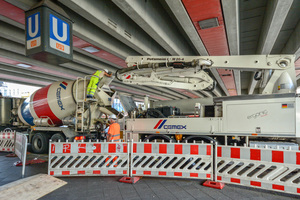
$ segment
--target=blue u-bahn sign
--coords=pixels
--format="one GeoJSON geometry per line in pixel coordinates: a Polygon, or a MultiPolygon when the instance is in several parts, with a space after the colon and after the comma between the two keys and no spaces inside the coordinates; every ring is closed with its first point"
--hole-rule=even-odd
{"type": "Polygon", "coordinates": [[[26,55],[35,59],[45,62],[53,64],[59,64],[71,61],[73,58],[73,51],[72,28],[72,23],[68,16],[65,13],[61,14],[56,11],[57,7],[47,7],[51,4],[46,4],[38,7],[34,7],[30,10],[25,12],[26,18],[26,55]]]}

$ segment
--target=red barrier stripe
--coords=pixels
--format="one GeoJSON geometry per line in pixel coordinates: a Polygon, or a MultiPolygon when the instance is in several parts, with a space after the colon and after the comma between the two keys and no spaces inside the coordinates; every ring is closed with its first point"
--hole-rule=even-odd
{"type": "Polygon", "coordinates": [[[159,175],[164,176],[168,175],[167,174],[167,172],[161,171],[159,171],[159,175]]]}
{"type": "Polygon", "coordinates": [[[206,174],[206,178],[211,178],[211,174],[206,174]]]}
{"type": "Polygon", "coordinates": [[[47,97],[48,93],[48,91],[51,85],[47,85],[49,86],[40,89],[35,92],[33,99],[33,107],[36,114],[39,118],[43,116],[47,116],[52,120],[54,124],[58,125],[62,125],[62,121],[53,113],[48,103],[47,97]]]}
{"type": "Polygon", "coordinates": [[[137,151],[137,144],[135,142],[133,145],[133,153],[136,153],[137,151]]]}
{"type": "Polygon", "coordinates": [[[50,175],[54,175],[54,171],[50,171],[50,175]]]}
{"type": "Polygon", "coordinates": [[[123,153],[127,153],[127,144],[125,142],[123,145],[123,153]]]}
{"type": "Polygon", "coordinates": [[[175,152],[173,153],[178,154],[182,154],[182,145],[180,144],[175,144],[174,147],[175,149],[174,150],[175,152]]]}
{"type": "Polygon", "coordinates": [[[107,145],[109,145],[108,150],[109,153],[116,153],[116,144],[114,143],[110,144],[107,145]]]}
{"type": "Polygon", "coordinates": [[[199,148],[198,147],[200,146],[196,145],[190,145],[190,154],[193,155],[198,155],[199,153],[199,148]]]}
{"type": "Polygon", "coordinates": [[[93,174],[101,174],[101,171],[99,170],[95,170],[94,169],[93,174]]]}
{"type": "Polygon", "coordinates": [[[217,147],[217,157],[222,157],[222,147],[217,147]]]}
{"type": "Polygon", "coordinates": [[[108,170],[108,174],[115,174],[116,173],[115,170],[108,170]]]}
{"type": "Polygon", "coordinates": [[[78,171],[77,174],[85,174],[85,171],[78,171]]]}
{"type": "Polygon", "coordinates": [[[182,176],[182,172],[174,172],[174,176],[182,176]]]}
{"type": "Polygon", "coordinates": [[[62,175],[70,175],[70,171],[62,171],[62,175]]]}
{"type": "Polygon", "coordinates": [[[231,177],[231,182],[238,183],[240,183],[240,179],[232,178],[231,177]]]}
{"type": "Polygon", "coordinates": [[[209,144],[207,147],[207,151],[206,155],[211,155],[211,146],[209,144]]]}
{"type": "Polygon", "coordinates": [[[255,186],[261,187],[261,182],[254,181],[250,181],[250,185],[255,186]]]}
{"type": "Polygon", "coordinates": [[[284,191],[284,186],[283,185],[279,185],[273,184],[272,187],[272,189],[280,190],[284,191]]]}
{"type": "Polygon", "coordinates": [[[167,152],[167,144],[159,144],[159,153],[162,154],[166,154],[167,152]]]}
{"type": "Polygon", "coordinates": [[[101,153],[101,144],[93,144],[94,149],[93,152],[94,153],[101,153]]]}
{"type": "Polygon", "coordinates": [[[284,155],[283,151],[272,151],[272,162],[283,163],[284,161],[284,155]]]}
{"type": "Polygon", "coordinates": [[[144,153],[152,153],[152,144],[144,144],[144,153]]]}
{"type": "Polygon", "coordinates": [[[136,174],[136,170],[132,170],[132,174],[136,174]]]}
{"type": "Polygon", "coordinates": [[[126,175],[127,174],[127,170],[123,170],[123,175],[126,175]]]}
{"type": "Polygon", "coordinates": [[[143,174],[146,175],[151,175],[151,171],[144,171],[143,174]]]}
{"type": "Polygon", "coordinates": [[[296,164],[299,165],[300,165],[300,153],[296,153],[296,164]]]}
{"type": "Polygon", "coordinates": [[[159,120],[159,122],[155,125],[154,129],[158,129],[157,128],[163,120],[159,120]]]}
{"type": "Polygon", "coordinates": [[[300,188],[297,188],[297,193],[300,193],[300,188]]]}
{"type": "Polygon", "coordinates": [[[198,177],[198,173],[190,173],[190,177],[198,177]]]}
{"type": "Polygon", "coordinates": [[[250,149],[250,159],[253,160],[259,160],[260,162],[261,158],[261,150],[259,149],[250,149]]]}
{"type": "Polygon", "coordinates": [[[231,148],[231,158],[235,158],[240,159],[240,148],[231,148]]]}
{"type": "Polygon", "coordinates": [[[217,180],[222,180],[222,177],[221,176],[217,176],[217,180]]]}

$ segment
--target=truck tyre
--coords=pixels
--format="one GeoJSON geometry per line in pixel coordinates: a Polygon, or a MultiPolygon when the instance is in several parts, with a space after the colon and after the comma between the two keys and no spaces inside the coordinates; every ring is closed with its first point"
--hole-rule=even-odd
{"type": "Polygon", "coordinates": [[[49,142],[49,135],[46,133],[35,133],[33,136],[31,143],[32,145],[32,150],[34,153],[41,154],[46,153],[48,152],[49,142]]]}
{"type": "Polygon", "coordinates": [[[217,142],[216,140],[208,136],[190,136],[186,138],[183,140],[183,143],[193,143],[195,140],[195,142],[199,142],[204,141],[204,143],[211,143],[212,140],[214,143],[217,142]]]}
{"type": "Polygon", "coordinates": [[[66,140],[65,141],[65,136],[61,133],[55,133],[55,134],[51,136],[51,137],[52,142],[58,142],[60,139],[60,142],[65,142],[66,140]]]}
{"type": "Polygon", "coordinates": [[[154,135],[150,135],[143,140],[143,142],[147,142],[149,139],[149,143],[150,142],[157,140],[164,140],[164,142],[171,142],[169,141],[174,142],[176,142],[174,139],[167,135],[153,134],[154,135]]]}

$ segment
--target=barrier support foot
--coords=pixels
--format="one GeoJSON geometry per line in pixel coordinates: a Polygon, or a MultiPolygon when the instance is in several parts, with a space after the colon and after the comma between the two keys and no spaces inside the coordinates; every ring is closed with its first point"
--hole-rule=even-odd
{"type": "Polygon", "coordinates": [[[6,157],[17,157],[17,155],[13,153],[9,153],[11,154],[7,154],[6,157]]]}
{"type": "Polygon", "coordinates": [[[213,188],[218,189],[224,189],[222,188],[226,185],[224,183],[213,181],[208,180],[204,182],[203,185],[204,186],[213,188]]]}
{"type": "MultiPolygon", "coordinates": [[[[46,160],[38,159],[34,158],[36,159],[26,161],[25,165],[28,166],[26,165],[38,164],[48,162],[46,160]]],[[[18,161],[13,164],[16,166],[21,166],[24,164],[20,161],[18,161]]]]}
{"type": "Polygon", "coordinates": [[[141,178],[139,177],[122,177],[119,181],[121,182],[134,184],[135,183],[141,178]]]}

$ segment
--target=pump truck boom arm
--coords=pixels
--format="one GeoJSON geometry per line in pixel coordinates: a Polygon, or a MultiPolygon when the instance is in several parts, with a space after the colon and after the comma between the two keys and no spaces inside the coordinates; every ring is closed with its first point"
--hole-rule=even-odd
{"type": "Polygon", "coordinates": [[[283,85],[285,89],[288,84],[288,92],[294,92],[296,84],[294,60],[295,59],[293,55],[248,55],[244,56],[173,56],[169,57],[159,56],[131,56],[127,57],[126,62],[128,67],[117,71],[116,76],[119,80],[127,84],[133,84],[179,88],[193,90],[203,90],[212,89],[214,86],[214,80],[203,70],[214,68],[236,69],[246,71],[256,71],[262,74],[266,71],[273,70],[272,76],[271,77],[267,82],[262,94],[272,94],[275,86],[283,85]]]}

